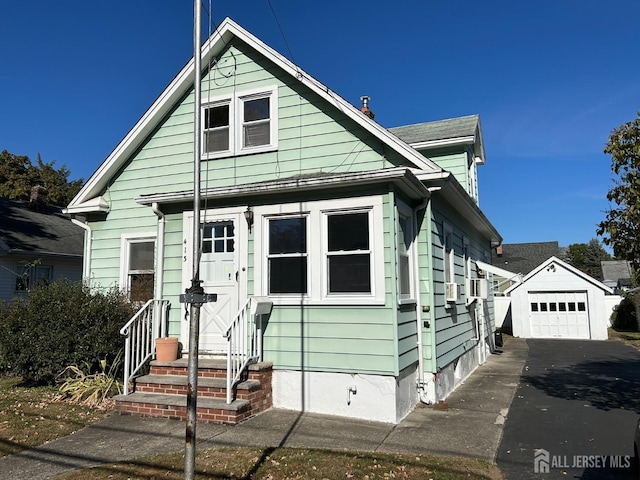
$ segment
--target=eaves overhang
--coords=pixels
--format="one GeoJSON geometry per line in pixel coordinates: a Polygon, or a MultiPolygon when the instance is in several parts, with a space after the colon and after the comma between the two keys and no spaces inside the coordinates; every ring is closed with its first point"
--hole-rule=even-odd
{"type": "MultiPolygon", "coordinates": [[[[200,192],[201,197],[205,199],[224,199],[262,195],[294,193],[341,188],[349,188],[388,183],[399,189],[408,199],[418,201],[429,196],[429,189],[414,175],[410,169],[403,167],[395,167],[395,168],[371,171],[330,174],[322,174],[289,178],[231,186],[207,188],[200,192]]],[[[150,206],[155,203],[160,204],[181,203],[193,200],[194,194],[193,190],[187,190],[178,192],[143,195],[135,200],[140,204],[150,206]]]]}

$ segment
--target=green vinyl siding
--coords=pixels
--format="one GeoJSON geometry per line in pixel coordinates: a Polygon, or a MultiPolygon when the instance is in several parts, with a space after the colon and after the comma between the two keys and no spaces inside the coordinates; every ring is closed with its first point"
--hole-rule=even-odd
{"type": "MultiPolygon", "coordinates": [[[[310,174],[366,171],[402,165],[406,162],[328,102],[315,94],[289,75],[265,60],[240,41],[234,40],[220,56],[217,67],[204,74],[202,100],[227,95],[240,95],[246,90],[277,87],[278,147],[273,151],[202,160],[202,187],[230,186],[310,174]],[[225,64],[231,68],[221,77],[225,64]]],[[[276,306],[264,333],[265,358],[274,362],[274,367],[322,371],[361,372],[393,375],[417,361],[416,309],[399,312],[396,293],[395,210],[389,190],[373,192],[383,196],[384,281],[378,288],[385,288],[384,305],[344,307],[311,306],[303,308],[276,306]]],[[[92,238],[91,277],[94,285],[113,286],[120,282],[121,234],[158,232],[158,218],[149,207],[138,204],[135,200],[143,195],[193,190],[193,92],[188,92],[158,125],[110,181],[102,196],[111,205],[106,217],[91,217],[92,238]]],[[[186,203],[182,205],[160,205],[165,214],[163,297],[171,302],[169,334],[180,334],[184,311],[178,296],[184,291],[183,212],[192,208],[186,203]]],[[[227,201],[210,199],[208,208],[245,204],[259,205],[262,201],[273,204],[295,201],[300,195],[246,198],[227,201]]],[[[255,295],[255,263],[263,260],[261,247],[253,244],[254,234],[249,232],[247,293],[255,295]]],[[[359,190],[317,193],[313,199],[330,197],[343,198],[373,193],[359,190]]]]}
{"type": "MultiPolygon", "coordinates": [[[[490,250],[489,240],[483,238],[468,221],[442,203],[438,197],[434,195],[431,218],[432,228],[432,246],[434,289],[434,304],[433,308],[435,323],[436,368],[443,368],[466,352],[477,343],[474,322],[470,310],[474,306],[468,307],[465,302],[465,272],[464,243],[465,239],[469,243],[470,257],[474,259],[485,259],[490,250]],[[455,256],[454,266],[455,281],[458,285],[459,293],[458,301],[448,307],[445,298],[444,248],[443,247],[445,222],[452,230],[452,237],[455,256]]],[[[471,275],[474,279],[477,275],[472,271],[471,275]]]]}

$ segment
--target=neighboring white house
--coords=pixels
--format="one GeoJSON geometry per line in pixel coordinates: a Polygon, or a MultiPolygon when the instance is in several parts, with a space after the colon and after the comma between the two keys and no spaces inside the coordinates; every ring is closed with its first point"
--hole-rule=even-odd
{"type": "Polygon", "coordinates": [[[555,257],[551,257],[527,275],[520,284],[512,286],[505,293],[511,297],[512,326],[514,336],[526,338],[556,338],[604,340],[608,338],[607,329],[610,313],[604,296],[613,294],[613,289],[555,257]]]}

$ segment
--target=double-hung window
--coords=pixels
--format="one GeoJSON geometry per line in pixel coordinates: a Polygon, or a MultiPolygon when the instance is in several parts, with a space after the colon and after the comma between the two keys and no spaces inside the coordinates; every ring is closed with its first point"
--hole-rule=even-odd
{"type": "Polygon", "coordinates": [[[268,294],[291,294],[306,295],[308,290],[307,216],[292,216],[290,217],[276,217],[268,219],[268,251],[267,258],[268,268],[268,294]]]}
{"type": "Polygon", "coordinates": [[[217,158],[226,156],[247,154],[273,150],[277,149],[277,87],[272,87],[231,95],[214,98],[203,106],[202,117],[203,144],[202,153],[204,158],[217,158]]]}
{"type": "Polygon", "coordinates": [[[413,289],[413,269],[412,260],[413,238],[413,228],[411,211],[408,206],[398,203],[398,212],[397,232],[396,236],[397,242],[398,286],[398,294],[401,302],[414,298],[413,289]]]}
{"type": "Polygon", "coordinates": [[[327,294],[371,293],[371,251],[369,210],[360,212],[333,212],[326,214],[327,220],[327,250],[326,255],[327,279],[328,283],[327,294]]]}
{"type": "Polygon", "coordinates": [[[144,302],[154,297],[154,279],[155,273],[154,264],[155,236],[147,235],[126,235],[122,237],[121,258],[121,282],[123,289],[128,293],[130,301],[137,302],[144,302]]]}
{"type": "Polygon", "coordinates": [[[273,299],[277,304],[290,305],[301,303],[322,305],[333,304],[384,304],[385,298],[384,281],[384,250],[382,197],[371,196],[346,200],[329,200],[256,207],[254,214],[259,219],[256,223],[255,238],[256,245],[263,245],[263,262],[256,262],[256,291],[273,299]]]}

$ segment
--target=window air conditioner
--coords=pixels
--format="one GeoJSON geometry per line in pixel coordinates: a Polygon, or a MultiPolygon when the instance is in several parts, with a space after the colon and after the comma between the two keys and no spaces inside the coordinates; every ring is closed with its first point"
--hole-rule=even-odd
{"type": "Polygon", "coordinates": [[[458,293],[458,285],[455,283],[446,283],[445,286],[446,301],[449,302],[455,302],[457,301],[458,293]]]}

